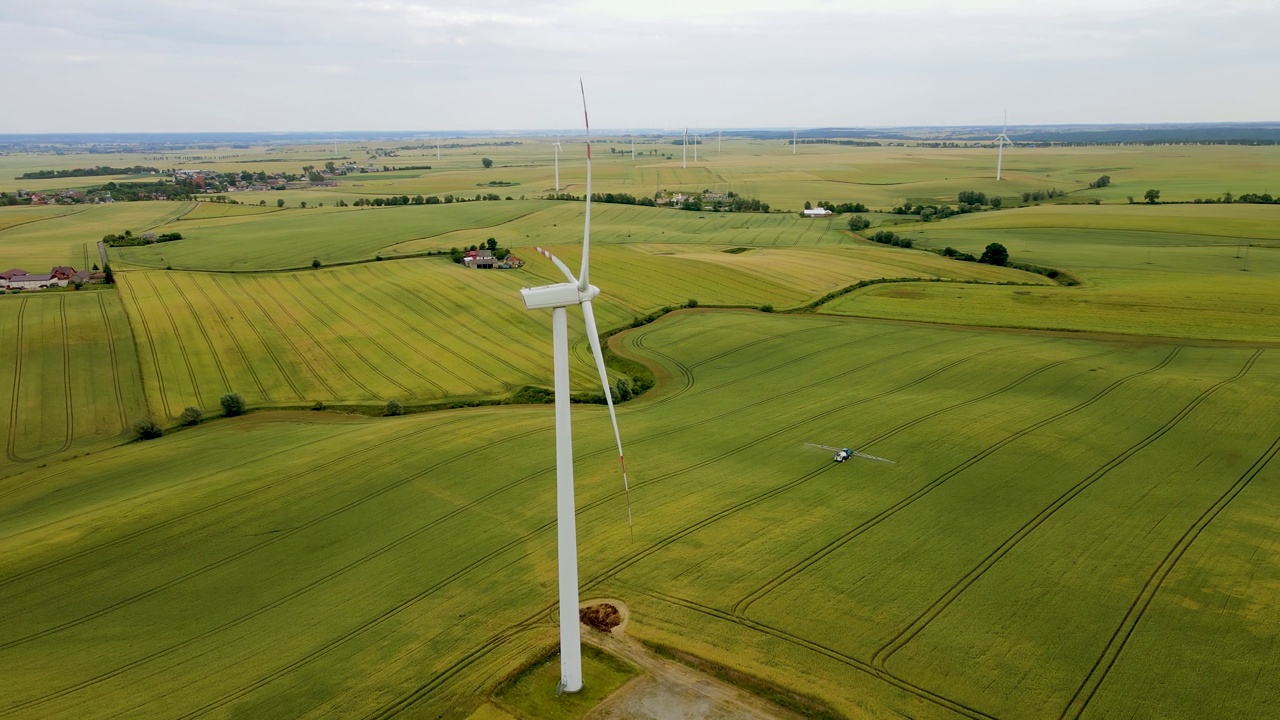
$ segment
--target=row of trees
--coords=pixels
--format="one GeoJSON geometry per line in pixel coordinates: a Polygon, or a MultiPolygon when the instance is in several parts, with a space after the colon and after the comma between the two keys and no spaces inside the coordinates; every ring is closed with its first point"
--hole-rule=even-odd
{"type": "Polygon", "coordinates": [[[184,239],[180,232],[171,232],[149,237],[134,235],[131,230],[125,230],[120,234],[107,234],[101,239],[107,246],[120,247],[139,246],[174,241],[184,239]]]}
{"type": "Polygon", "coordinates": [[[1193,202],[1197,204],[1204,203],[1212,204],[1217,203],[1223,203],[1227,204],[1236,203],[1259,204],[1280,204],[1280,196],[1273,197],[1270,193],[1245,193],[1235,197],[1230,191],[1217,198],[1196,198],[1193,202]]]}
{"type": "Polygon", "coordinates": [[[158,168],[153,167],[136,165],[131,167],[114,167],[101,165],[90,168],[81,168],[61,170],[42,170],[27,172],[15,178],[20,180],[25,179],[40,179],[101,176],[108,175],[132,175],[153,174],[161,172],[158,168]]]}

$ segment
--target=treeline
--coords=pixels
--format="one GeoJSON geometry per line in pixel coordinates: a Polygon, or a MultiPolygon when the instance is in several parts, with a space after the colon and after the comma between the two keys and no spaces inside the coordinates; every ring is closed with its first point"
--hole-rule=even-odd
{"type": "Polygon", "coordinates": [[[120,201],[132,201],[158,199],[162,198],[172,200],[191,200],[193,195],[192,188],[188,185],[178,184],[165,180],[161,180],[153,182],[121,183],[110,182],[105,185],[87,189],[85,194],[91,194],[99,192],[107,192],[111,194],[113,200],[120,201]]]}
{"type": "Polygon", "coordinates": [[[1280,204],[1280,196],[1274,197],[1269,193],[1246,193],[1236,196],[1228,192],[1217,198],[1197,198],[1192,201],[1196,204],[1204,203],[1211,204],[1219,203],[1228,204],[1236,203],[1255,204],[1280,204]]]}
{"type": "MultiPolygon", "coordinates": [[[[447,204],[478,201],[497,201],[503,199],[500,195],[493,193],[477,194],[472,198],[447,194],[442,197],[436,196],[426,196],[418,195],[411,197],[405,195],[374,198],[359,198],[348,205],[354,207],[376,207],[410,205],[426,205],[447,204]]],[[[343,200],[338,200],[334,205],[338,207],[347,207],[348,203],[343,200]]],[[[512,200],[509,195],[505,199],[512,200]]]]}
{"type": "Polygon", "coordinates": [[[862,147],[879,147],[883,144],[877,141],[859,140],[813,138],[801,138],[796,141],[800,144],[819,144],[862,147]]]}
{"type": "Polygon", "coordinates": [[[130,167],[119,168],[103,165],[90,168],[80,168],[65,170],[42,170],[25,173],[14,179],[40,179],[101,176],[106,175],[136,175],[161,172],[158,168],[137,165],[130,167]]]}
{"type": "Polygon", "coordinates": [[[131,230],[126,230],[119,234],[107,234],[101,239],[107,246],[116,247],[123,247],[140,246],[158,243],[169,242],[183,239],[182,234],[177,232],[164,233],[156,236],[149,235],[143,236],[134,235],[131,230]]]}
{"type": "Polygon", "coordinates": [[[898,235],[891,231],[882,230],[868,236],[867,239],[882,244],[905,248],[913,248],[913,240],[898,235]]]}
{"type": "MultiPolygon", "coordinates": [[[[870,212],[868,208],[865,204],[859,202],[855,203],[848,202],[836,204],[825,201],[818,201],[815,206],[837,214],[870,212]]],[[[805,205],[805,209],[811,209],[810,203],[806,201],[805,205]]]]}
{"type": "Polygon", "coordinates": [[[1056,188],[1032,191],[1022,193],[1022,198],[1023,202],[1035,202],[1065,196],[1066,192],[1056,188]]]}

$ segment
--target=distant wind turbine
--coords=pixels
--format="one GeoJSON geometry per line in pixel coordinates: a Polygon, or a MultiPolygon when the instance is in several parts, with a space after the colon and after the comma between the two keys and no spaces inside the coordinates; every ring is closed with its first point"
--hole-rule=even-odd
{"type": "Polygon", "coordinates": [[[993,140],[998,146],[998,156],[996,178],[997,181],[1001,180],[1002,161],[1003,148],[1005,144],[1012,146],[1015,144],[1007,137],[1007,110],[1006,112],[1004,125],[1000,134],[993,140]]]}
{"type": "Polygon", "coordinates": [[[698,148],[700,137],[695,133],[694,140],[694,159],[696,163],[698,160],[698,148]]]}
{"type": "Polygon", "coordinates": [[[631,160],[634,161],[635,159],[635,140],[633,136],[631,139],[631,160]]]}
{"type": "Polygon", "coordinates": [[[558,165],[558,158],[562,149],[558,135],[556,141],[553,145],[555,160],[555,188],[556,192],[560,192],[560,183],[558,165]]]}
{"type": "Polygon", "coordinates": [[[631,522],[629,493],[621,442],[609,383],[592,306],[592,299],[598,296],[600,289],[588,283],[591,192],[591,155],[589,137],[589,120],[586,110],[585,91],[580,82],[587,133],[587,164],[586,199],[581,269],[578,278],[574,277],[566,265],[548,251],[538,248],[564,275],[567,282],[522,289],[521,294],[527,310],[553,309],[553,359],[555,394],[557,521],[561,678],[559,690],[563,692],[578,692],[583,687],[579,617],[578,577],[569,376],[569,350],[567,330],[567,307],[579,304],[582,308],[588,341],[594,356],[613,427],[619,454],[627,500],[629,526],[631,522]]]}

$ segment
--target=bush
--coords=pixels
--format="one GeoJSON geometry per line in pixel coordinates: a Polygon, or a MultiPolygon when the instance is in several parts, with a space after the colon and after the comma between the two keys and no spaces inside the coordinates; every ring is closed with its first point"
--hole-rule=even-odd
{"type": "Polygon", "coordinates": [[[200,423],[203,416],[203,412],[201,408],[193,406],[187,406],[182,412],[180,416],[179,421],[182,426],[193,426],[200,423]]]}
{"type": "Polygon", "coordinates": [[[325,408],[323,401],[318,400],[314,402],[311,408],[312,411],[323,411],[325,408]]]}
{"type": "Polygon", "coordinates": [[[228,417],[238,416],[244,414],[246,410],[246,403],[242,396],[236,393],[230,393],[223,395],[220,399],[220,404],[224,411],[224,414],[228,417]]]}
{"type": "Polygon", "coordinates": [[[163,429],[151,419],[147,418],[134,423],[133,428],[140,439],[145,440],[160,438],[163,434],[163,429]]]}
{"type": "Polygon", "coordinates": [[[699,303],[697,299],[691,298],[686,301],[685,307],[690,308],[697,308],[699,303]]]}
{"type": "Polygon", "coordinates": [[[871,221],[860,215],[854,215],[848,222],[848,226],[851,231],[859,231],[871,227],[871,221]]]}
{"type": "Polygon", "coordinates": [[[317,269],[321,267],[322,263],[317,258],[312,260],[311,266],[313,269],[317,269]]]}
{"type": "Polygon", "coordinates": [[[774,312],[774,307],[770,304],[763,304],[759,309],[763,312],[770,313],[774,312]]]}
{"type": "Polygon", "coordinates": [[[392,399],[387,402],[384,412],[384,416],[399,416],[404,414],[404,407],[398,400],[392,399]]]}

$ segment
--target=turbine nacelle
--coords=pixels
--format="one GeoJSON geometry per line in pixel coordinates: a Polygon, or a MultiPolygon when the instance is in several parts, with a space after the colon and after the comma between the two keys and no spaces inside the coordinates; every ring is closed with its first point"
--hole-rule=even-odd
{"type": "Polygon", "coordinates": [[[524,288],[520,291],[527,310],[545,309],[578,305],[590,301],[599,295],[599,288],[590,284],[585,291],[581,290],[577,282],[567,282],[528,288],[524,288]]]}

